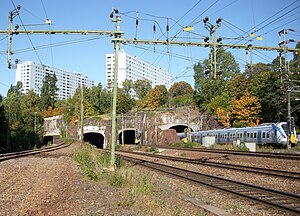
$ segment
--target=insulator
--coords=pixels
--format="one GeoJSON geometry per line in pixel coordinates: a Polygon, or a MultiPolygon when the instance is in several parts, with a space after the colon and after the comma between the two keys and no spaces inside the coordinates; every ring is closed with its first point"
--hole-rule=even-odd
{"type": "Polygon", "coordinates": [[[136,26],[138,26],[139,21],[137,16],[136,18],[136,26]]]}
{"type": "Polygon", "coordinates": [[[220,18],[219,17],[216,21],[217,25],[218,24],[220,23],[222,19],[220,18]]]}
{"type": "Polygon", "coordinates": [[[153,27],[153,31],[155,34],[156,30],[156,25],[154,21],[153,27]]]}
{"type": "Polygon", "coordinates": [[[169,32],[169,22],[167,17],[167,22],[166,31],[169,32]]]}
{"type": "Polygon", "coordinates": [[[203,20],[204,23],[208,22],[209,18],[207,17],[206,16],[203,20]]]}

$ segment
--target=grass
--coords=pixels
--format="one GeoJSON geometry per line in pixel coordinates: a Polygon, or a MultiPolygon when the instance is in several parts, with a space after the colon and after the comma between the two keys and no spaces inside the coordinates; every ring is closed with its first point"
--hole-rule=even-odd
{"type": "Polygon", "coordinates": [[[194,148],[202,146],[199,144],[201,143],[195,142],[189,142],[185,143],[181,142],[177,142],[179,143],[176,143],[169,146],[176,147],[190,148],[194,148]]]}
{"type": "MultiPolygon", "coordinates": [[[[142,215],[156,215],[156,212],[165,212],[164,205],[165,201],[162,193],[154,191],[154,187],[149,174],[142,174],[135,169],[130,169],[130,166],[119,158],[117,158],[117,168],[114,172],[104,169],[110,166],[110,153],[100,152],[93,146],[86,144],[73,154],[73,159],[78,162],[80,168],[86,177],[93,181],[103,181],[112,186],[119,188],[121,194],[117,203],[116,206],[122,208],[129,208],[133,207],[142,213],[142,215]]],[[[155,152],[156,148],[152,149],[148,149],[155,152]]]]}
{"type": "Polygon", "coordinates": [[[152,147],[148,147],[144,150],[147,152],[154,153],[152,154],[157,154],[158,153],[158,149],[154,146],[150,146],[152,147]]]}

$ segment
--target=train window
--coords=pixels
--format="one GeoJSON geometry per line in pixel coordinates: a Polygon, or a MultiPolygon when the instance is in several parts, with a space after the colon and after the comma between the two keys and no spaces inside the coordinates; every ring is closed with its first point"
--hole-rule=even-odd
{"type": "Polygon", "coordinates": [[[257,138],[257,133],[254,133],[254,138],[257,138]]]}
{"type": "Polygon", "coordinates": [[[264,131],[262,134],[262,138],[266,138],[266,135],[264,131]]]}
{"type": "Polygon", "coordinates": [[[241,138],[243,138],[243,134],[241,132],[240,137],[241,138]]]}
{"type": "Polygon", "coordinates": [[[267,134],[267,138],[270,138],[270,134],[268,132],[267,134]]]}
{"type": "Polygon", "coordinates": [[[253,138],[253,133],[250,133],[250,138],[253,138]]]}
{"type": "Polygon", "coordinates": [[[237,138],[239,139],[240,138],[240,134],[237,134],[237,138]]]}
{"type": "Polygon", "coordinates": [[[247,132],[247,138],[251,137],[250,136],[249,132],[248,134],[247,132]]]}

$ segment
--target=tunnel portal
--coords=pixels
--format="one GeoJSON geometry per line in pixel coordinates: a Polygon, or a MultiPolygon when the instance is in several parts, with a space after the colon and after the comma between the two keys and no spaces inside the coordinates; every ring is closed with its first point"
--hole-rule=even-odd
{"type": "Polygon", "coordinates": [[[135,144],[135,129],[130,129],[122,131],[119,134],[119,144],[122,144],[122,133],[124,133],[124,144],[135,144]]]}
{"type": "MultiPolygon", "coordinates": [[[[187,131],[188,126],[186,125],[175,125],[169,128],[170,129],[175,129],[177,133],[181,133],[185,132],[186,129],[187,131]]],[[[191,131],[193,131],[192,128],[191,131]]]]}
{"type": "Polygon", "coordinates": [[[83,135],[83,139],[85,142],[89,142],[90,144],[94,145],[98,148],[99,148],[103,149],[104,147],[104,137],[101,133],[97,133],[91,132],[93,133],[86,133],[83,135]]]}
{"type": "Polygon", "coordinates": [[[53,144],[53,142],[54,136],[44,136],[43,139],[43,145],[47,145],[49,143],[53,144]]]}

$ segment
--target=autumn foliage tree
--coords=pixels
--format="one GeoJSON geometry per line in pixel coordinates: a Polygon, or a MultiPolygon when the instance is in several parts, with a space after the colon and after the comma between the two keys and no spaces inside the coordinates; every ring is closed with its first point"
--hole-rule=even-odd
{"type": "Polygon", "coordinates": [[[244,96],[243,96],[239,99],[231,101],[231,112],[230,119],[232,123],[232,126],[237,127],[252,126],[258,124],[261,118],[260,116],[262,109],[261,105],[256,96],[251,96],[249,91],[247,90],[244,96]]]}
{"type": "Polygon", "coordinates": [[[177,107],[183,106],[187,106],[194,105],[194,101],[193,97],[194,91],[190,84],[184,81],[180,81],[182,82],[177,82],[173,84],[169,90],[170,102],[170,106],[177,107]]]}
{"type": "Polygon", "coordinates": [[[165,86],[159,85],[157,86],[155,86],[155,88],[149,91],[146,95],[144,99],[139,101],[138,103],[138,107],[142,108],[155,109],[162,106],[166,103],[167,99],[167,90],[165,86]]]}

